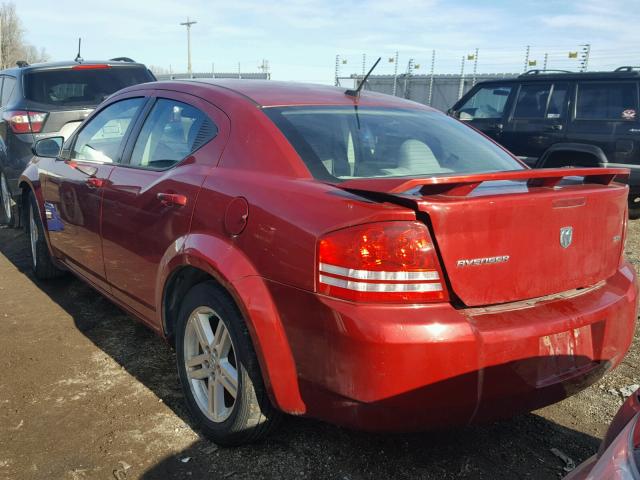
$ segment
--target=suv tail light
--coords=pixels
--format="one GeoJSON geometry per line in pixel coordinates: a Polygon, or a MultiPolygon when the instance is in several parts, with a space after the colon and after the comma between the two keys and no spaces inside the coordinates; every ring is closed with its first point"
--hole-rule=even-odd
{"type": "Polygon", "coordinates": [[[323,294],[352,301],[385,302],[414,302],[418,303],[448,301],[448,296],[442,275],[442,271],[428,230],[424,223],[397,221],[366,224],[329,233],[320,239],[318,250],[318,291],[323,294]]]}
{"type": "Polygon", "coordinates": [[[3,114],[3,118],[7,121],[10,127],[14,133],[38,133],[41,131],[48,114],[44,112],[30,111],[15,110],[11,111],[7,111],[3,114]]]}

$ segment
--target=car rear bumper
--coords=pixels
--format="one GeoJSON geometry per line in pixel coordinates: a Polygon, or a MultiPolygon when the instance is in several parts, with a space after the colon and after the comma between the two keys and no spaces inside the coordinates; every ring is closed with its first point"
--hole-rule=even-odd
{"type": "Polygon", "coordinates": [[[613,277],[593,288],[560,296],[481,309],[455,309],[450,304],[418,305],[358,305],[321,296],[270,282],[270,290],[277,304],[297,366],[300,388],[307,415],[358,429],[400,431],[445,427],[493,420],[536,409],[558,401],[588,386],[621,362],[632,340],[637,312],[636,274],[627,262],[613,277]]]}

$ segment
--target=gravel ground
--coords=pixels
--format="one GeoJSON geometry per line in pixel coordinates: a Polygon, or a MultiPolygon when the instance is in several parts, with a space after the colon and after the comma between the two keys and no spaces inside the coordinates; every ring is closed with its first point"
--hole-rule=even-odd
{"type": "MultiPolygon", "coordinates": [[[[0,227],[0,479],[214,479],[295,478],[350,480],[395,478],[418,479],[474,478],[485,479],[521,478],[556,479],[564,476],[565,463],[550,451],[554,447],[578,463],[594,453],[614,413],[622,403],[622,396],[608,391],[640,383],[638,334],[623,364],[591,388],[556,405],[503,422],[445,432],[398,435],[376,435],[350,431],[308,419],[288,417],[278,431],[262,444],[234,449],[221,449],[201,438],[193,428],[182,403],[172,350],[161,340],[83,283],[70,276],[48,283],[35,281],[30,272],[21,232],[0,227]]],[[[639,265],[640,220],[631,223],[626,255],[639,265]]]]}

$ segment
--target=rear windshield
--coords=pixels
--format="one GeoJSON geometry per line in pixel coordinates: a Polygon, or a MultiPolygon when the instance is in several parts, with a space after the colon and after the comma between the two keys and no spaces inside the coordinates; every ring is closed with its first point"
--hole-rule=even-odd
{"type": "Polygon", "coordinates": [[[523,169],[524,167],[502,149],[469,127],[440,113],[426,110],[397,109],[373,107],[280,107],[264,108],[265,112],[286,136],[315,178],[334,181],[365,177],[427,176],[463,173],[475,173],[523,169]]]}
{"type": "Polygon", "coordinates": [[[69,105],[96,106],[113,93],[125,87],[153,80],[145,68],[141,67],[114,67],[109,68],[78,70],[71,69],[34,71],[25,76],[25,95],[28,100],[40,103],[54,105],[69,105]]]}

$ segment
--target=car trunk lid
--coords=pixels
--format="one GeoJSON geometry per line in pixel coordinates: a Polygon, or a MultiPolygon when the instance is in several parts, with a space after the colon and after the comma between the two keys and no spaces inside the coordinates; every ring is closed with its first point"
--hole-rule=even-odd
{"type": "Polygon", "coordinates": [[[340,184],[341,188],[363,192],[371,192],[393,197],[427,215],[453,293],[467,306],[480,306],[524,300],[589,286],[613,275],[620,262],[628,187],[613,181],[616,176],[628,175],[628,169],[544,169],[486,173],[474,175],[407,179],[390,178],[349,180],[340,184]]]}

